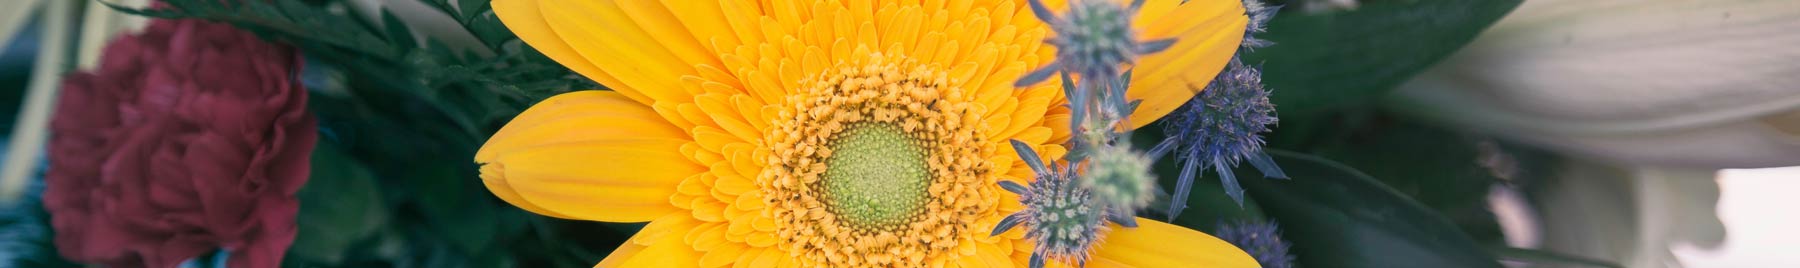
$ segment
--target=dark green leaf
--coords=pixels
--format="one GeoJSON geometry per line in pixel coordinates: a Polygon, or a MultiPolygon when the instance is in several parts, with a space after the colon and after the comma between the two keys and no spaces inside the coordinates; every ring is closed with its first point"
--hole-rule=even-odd
{"type": "Polygon", "coordinates": [[[1536,267],[1544,266],[1552,264],[1564,266],[1585,267],[1623,268],[1624,266],[1611,262],[1581,257],[1546,251],[1506,247],[1490,247],[1489,250],[1502,259],[1531,263],[1536,267]]]}
{"type": "Polygon", "coordinates": [[[467,28],[471,33],[491,47],[501,47],[504,42],[517,38],[504,25],[497,17],[490,12],[471,19],[469,26],[467,28]]]}
{"type": "MultiPolygon", "coordinates": [[[[138,9],[120,5],[107,1],[95,1],[113,10],[128,14],[142,16],[157,18],[176,18],[181,17],[187,13],[171,9],[138,9]]],[[[169,5],[179,8],[179,1],[175,1],[169,5]]]]}
{"type": "Polygon", "coordinates": [[[1268,25],[1268,32],[1257,36],[1275,42],[1273,46],[1258,49],[1246,55],[1246,62],[1265,64],[1264,78],[1273,95],[1272,99],[1283,115],[1316,112],[1346,104],[1371,102],[1400,83],[1466,44],[1477,34],[1518,5],[1522,0],[1445,0],[1415,1],[1367,1],[1354,10],[1308,14],[1296,9],[1284,9],[1268,25]]]}
{"type": "MultiPolygon", "coordinates": [[[[473,178],[469,170],[449,165],[418,166],[407,179],[406,183],[415,191],[415,201],[426,222],[455,248],[466,254],[472,254],[488,250],[495,239],[495,233],[500,231],[500,224],[496,218],[498,208],[490,200],[491,198],[477,178],[473,178]]],[[[456,163],[444,157],[433,157],[436,163],[456,163]]]]}
{"type": "Polygon", "coordinates": [[[1365,173],[1446,217],[1482,244],[1502,243],[1504,239],[1494,216],[1488,208],[1487,195],[1491,187],[1501,182],[1488,167],[1484,166],[1480,158],[1484,152],[1477,146],[1485,142],[1496,148],[1495,143],[1482,137],[1392,117],[1374,116],[1357,126],[1332,128],[1342,135],[1337,139],[1328,141],[1309,151],[1319,156],[1337,161],[1365,173]]]}
{"type": "Polygon", "coordinates": [[[297,195],[302,205],[297,217],[298,234],[289,250],[289,256],[301,259],[308,263],[339,264],[345,260],[347,250],[355,244],[368,238],[388,223],[388,210],[383,200],[374,176],[364,165],[345,152],[335,143],[323,140],[318,143],[311,158],[312,166],[310,178],[297,195]]]}
{"type": "MultiPolygon", "coordinates": [[[[1445,267],[1496,268],[1500,267],[1493,256],[1440,215],[1355,170],[1325,159],[1283,151],[1270,151],[1275,161],[1286,170],[1293,180],[1252,179],[1243,181],[1250,194],[1270,217],[1281,223],[1284,238],[1293,243],[1292,252],[1303,267],[1357,268],[1361,267],[1398,268],[1412,267],[1431,268],[1445,267]]],[[[1256,169],[1244,165],[1239,171],[1248,174],[1256,169]]]]}
{"type": "MultiPolygon", "coordinates": [[[[1178,225],[1206,232],[1214,232],[1220,223],[1244,221],[1259,222],[1265,221],[1267,217],[1262,210],[1261,205],[1252,199],[1245,199],[1241,208],[1236,201],[1226,194],[1216,175],[1209,174],[1197,177],[1191,189],[1191,194],[1186,201],[1188,207],[1172,223],[1178,225]]],[[[1160,198],[1149,207],[1153,219],[1165,219],[1168,198],[1160,198]]],[[[1245,177],[1250,180],[1260,180],[1264,179],[1258,176],[1253,178],[1245,177]]],[[[1174,176],[1161,176],[1168,179],[1172,182],[1174,176]]],[[[1165,188],[1174,184],[1165,183],[1165,188]]]]}
{"type": "Polygon", "coordinates": [[[221,5],[215,0],[162,0],[169,8],[153,9],[136,9],[102,1],[108,7],[123,13],[173,19],[200,19],[230,23],[268,38],[290,42],[302,48],[330,48],[330,50],[308,49],[307,54],[352,52],[385,59],[399,55],[386,40],[357,23],[357,19],[341,12],[334,12],[322,6],[309,5],[306,1],[242,1],[232,5],[221,5]]]}
{"type": "Polygon", "coordinates": [[[459,7],[458,8],[461,15],[458,20],[464,24],[472,24],[472,21],[483,14],[489,12],[491,8],[491,1],[483,0],[458,0],[459,7]]]}
{"type": "MultiPolygon", "coordinates": [[[[446,14],[452,18],[460,20],[463,12],[452,6],[455,6],[449,2],[453,0],[419,0],[419,1],[431,6],[446,14]]],[[[487,1],[473,1],[459,0],[456,2],[489,2],[487,1]]]]}
{"type": "Polygon", "coordinates": [[[385,8],[380,11],[383,26],[388,39],[403,53],[407,52],[416,47],[416,43],[413,34],[405,23],[395,15],[385,8]]]}

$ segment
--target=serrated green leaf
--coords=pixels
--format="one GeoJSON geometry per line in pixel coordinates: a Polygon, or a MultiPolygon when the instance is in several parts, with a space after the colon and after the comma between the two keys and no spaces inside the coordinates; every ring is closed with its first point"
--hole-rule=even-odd
{"type": "Polygon", "coordinates": [[[387,39],[390,40],[401,53],[406,53],[417,47],[414,36],[408,26],[388,9],[381,9],[380,15],[387,39]]]}
{"type": "MultiPolygon", "coordinates": [[[[450,2],[451,0],[418,0],[439,10],[452,18],[460,18],[462,12],[454,7],[450,2]]],[[[469,1],[458,0],[458,2],[471,2],[469,1]]]]}
{"type": "Polygon", "coordinates": [[[1284,9],[1267,25],[1268,32],[1256,36],[1276,42],[1273,46],[1258,49],[1245,55],[1246,62],[1264,64],[1264,82],[1272,91],[1272,99],[1285,119],[1291,115],[1322,112],[1346,105],[1372,102],[1399,84],[1468,43],[1480,32],[1516,7],[1523,0],[1435,0],[1431,1],[1367,1],[1352,11],[1305,13],[1297,9],[1284,9]]]}
{"type": "Polygon", "coordinates": [[[368,56],[389,57],[397,55],[384,39],[370,34],[367,29],[355,23],[356,19],[329,11],[324,8],[309,5],[304,1],[276,1],[272,4],[261,1],[245,1],[232,5],[219,5],[215,0],[163,0],[168,8],[154,9],[136,9],[102,1],[105,6],[124,13],[170,19],[200,19],[230,23],[263,36],[290,42],[302,48],[316,48],[321,44],[332,47],[328,50],[308,49],[307,54],[327,53],[340,51],[354,51],[368,56]]]}
{"type": "Polygon", "coordinates": [[[474,18],[481,16],[485,13],[489,13],[491,8],[491,1],[481,0],[458,0],[459,8],[459,12],[463,15],[459,17],[459,21],[466,25],[471,24],[474,18]]]}
{"type": "MultiPolygon", "coordinates": [[[[1495,258],[1442,216],[1358,171],[1326,159],[1271,149],[1270,154],[1293,179],[1289,180],[1269,180],[1263,179],[1241,180],[1251,197],[1258,202],[1269,216],[1282,224],[1283,238],[1292,242],[1292,252],[1302,267],[1369,268],[1435,268],[1444,267],[1501,268],[1495,258]]],[[[1239,167],[1238,172],[1254,172],[1254,167],[1239,167]]]]}
{"type": "Polygon", "coordinates": [[[491,11],[472,18],[466,28],[475,36],[491,47],[497,48],[496,51],[500,50],[507,41],[516,40],[517,38],[491,11]]]}

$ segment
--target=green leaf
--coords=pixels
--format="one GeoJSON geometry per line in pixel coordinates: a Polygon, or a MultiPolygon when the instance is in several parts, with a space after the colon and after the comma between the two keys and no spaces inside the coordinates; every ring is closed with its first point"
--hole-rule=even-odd
{"type": "Polygon", "coordinates": [[[1296,9],[1285,9],[1268,24],[1268,31],[1257,36],[1276,42],[1273,46],[1257,49],[1245,56],[1246,62],[1263,64],[1265,82],[1272,91],[1272,99],[1283,115],[1323,112],[1329,108],[1350,104],[1371,102],[1420,71],[1447,56],[1470,41],[1480,32],[1516,7],[1523,0],[1413,0],[1409,1],[1368,1],[1354,10],[1308,14],[1296,9]]]}
{"type": "Polygon", "coordinates": [[[1535,264],[1531,267],[1538,267],[1554,265],[1557,267],[1594,267],[1617,268],[1624,268],[1624,266],[1611,262],[1581,257],[1546,251],[1506,247],[1490,247],[1489,250],[1503,259],[1530,263],[1535,264]]]}
{"type": "Polygon", "coordinates": [[[99,2],[110,8],[128,14],[171,19],[200,19],[229,23],[268,38],[285,41],[307,50],[307,54],[354,52],[360,56],[371,56],[381,58],[393,58],[399,55],[396,47],[376,33],[360,24],[358,19],[342,12],[335,12],[326,7],[309,5],[306,1],[244,1],[231,5],[221,5],[215,0],[161,0],[170,8],[155,8],[137,9],[118,5],[105,1],[99,2]]]}
{"type": "MultiPolygon", "coordinates": [[[[414,171],[405,178],[408,185],[415,192],[414,201],[424,221],[463,254],[475,254],[492,249],[496,237],[502,226],[497,218],[499,207],[490,201],[490,195],[471,171],[456,165],[418,165],[414,171]]],[[[432,163],[453,163],[459,158],[430,157],[432,163]]]]}
{"type": "Polygon", "coordinates": [[[504,25],[493,13],[489,12],[482,15],[472,18],[467,27],[471,33],[491,47],[502,48],[505,42],[509,40],[516,40],[516,36],[508,29],[504,25]]]}
{"type": "MultiPolygon", "coordinates": [[[[1209,172],[1197,175],[1191,189],[1191,194],[1187,200],[1188,208],[1171,223],[1192,229],[1210,233],[1216,231],[1220,224],[1240,221],[1263,222],[1267,217],[1262,210],[1261,205],[1252,199],[1245,199],[1241,208],[1236,201],[1226,194],[1217,176],[1209,172]]],[[[1168,198],[1159,197],[1149,208],[1154,219],[1163,219],[1166,213],[1168,198]]],[[[1160,177],[1167,179],[1163,185],[1165,190],[1174,185],[1174,175],[1160,177]]],[[[1261,176],[1255,177],[1241,177],[1240,180],[1262,180],[1261,176]]]]}
{"type": "Polygon", "coordinates": [[[382,23],[386,33],[387,39],[394,43],[396,48],[400,49],[401,53],[405,53],[416,47],[415,39],[413,34],[405,23],[395,15],[385,8],[380,11],[382,23]]]}
{"type": "Polygon", "coordinates": [[[458,20],[464,24],[471,24],[473,19],[491,10],[491,1],[479,0],[461,0],[457,2],[459,5],[458,10],[461,14],[458,20]]]}
{"type": "MultiPolygon", "coordinates": [[[[1410,121],[1381,116],[1377,116],[1358,126],[1334,128],[1344,134],[1340,139],[1326,141],[1310,151],[1319,156],[1337,161],[1365,173],[1446,217],[1479,242],[1485,244],[1503,243],[1504,239],[1497,221],[1488,207],[1487,196],[1492,186],[1502,182],[1481,160],[1483,154],[1500,155],[1498,143],[1487,139],[1488,152],[1482,152],[1483,137],[1410,121]]],[[[1517,170],[1517,166],[1500,168],[1517,170]]]]}
{"type": "MultiPolygon", "coordinates": [[[[1370,268],[1443,267],[1500,268],[1495,258],[1442,216],[1355,170],[1325,159],[1284,151],[1268,151],[1292,179],[1286,180],[1252,179],[1241,180],[1252,198],[1258,202],[1266,213],[1281,224],[1284,238],[1293,243],[1292,252],[1303,267],[1370,268]]],[[[1255,174],[1252,167],[1239,167],[1238,174],[1255,174]]]]}
{"type": "Polygon", "coordinates": [[[316,147],[311,158],[312,166],[310,178],[297,195],[302,203],[297,217],[298,233],[287,255],[303,260],[308,263],[339,264],[345,260],[347,251],[355,244],[370,237],[389,222],[389,212],[383,200],[374,176],[367,168],[332,142],[321,140],[316,147]]]}

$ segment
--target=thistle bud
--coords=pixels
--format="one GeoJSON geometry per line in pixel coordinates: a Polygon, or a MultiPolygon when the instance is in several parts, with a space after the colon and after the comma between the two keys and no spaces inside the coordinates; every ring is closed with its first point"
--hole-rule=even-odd
{"type": "Polygon", "coordinates": [[[1135,211],[1148,205],[1153,200],[1156,178],[1150,173],[1150,162],[1148,158],[1121,146],[1108,146],[1097,150],[1088,163],[1088,168],[1079,181],[1080,186],[1089,190],[1097,202],[1121,212],[1135,211]]]}

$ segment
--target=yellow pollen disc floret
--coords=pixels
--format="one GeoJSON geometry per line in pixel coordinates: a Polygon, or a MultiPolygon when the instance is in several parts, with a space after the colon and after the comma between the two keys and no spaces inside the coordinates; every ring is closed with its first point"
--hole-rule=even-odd
{"type": "Polygon", "coordinates": [[[766,141],[771,153],[757,183],[766,194],[765,215],[775,219],[778,246],[811,266],[838,267],[889,267],[941,263],[983,231],[969,225],[995,210],[997,195],[991,186],[1002,172],[987,161],[976,161],[996,150],[984,137],[987,126],[980,119],[983,110],[936,66],[904,62],[890,62],[879,53],[855,53],[868,56],[842,63],[805,79],[799,93],[788,97],[766,141]]]}

